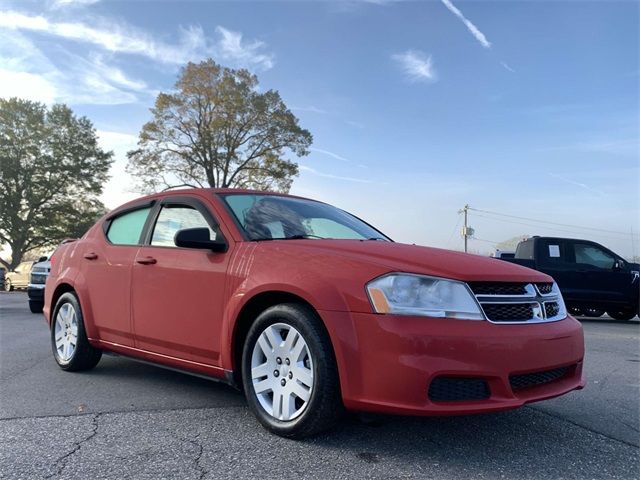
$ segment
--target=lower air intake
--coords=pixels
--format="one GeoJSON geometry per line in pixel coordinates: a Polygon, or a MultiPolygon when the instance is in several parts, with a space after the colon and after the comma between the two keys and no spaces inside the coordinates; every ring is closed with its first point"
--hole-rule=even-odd
{"type": "Polygon", "coordinates": [[[562,367],[555,369],[534,373],[515,375],[511,375],[509,379],[512,390],[519,390],[549,383],[559,379],[565,376],[569,370],[570,367],[562,367]]]}
{"type": "Polygon", "coordinates": [[[483,400],[490,398],[490,391],[486,381],[481,379],[471,378],[449,377],[440,376],[435,378],[430,384],[428,392],[429,399],[434,402],[466,401],[483,400]]]}

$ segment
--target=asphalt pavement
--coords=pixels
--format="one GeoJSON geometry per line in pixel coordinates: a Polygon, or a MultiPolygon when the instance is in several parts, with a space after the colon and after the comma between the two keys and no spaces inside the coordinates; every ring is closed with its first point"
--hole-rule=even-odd
{"type": "Polygon", "coordinates": [[[81,373],[61,372],[52,358],[48,329],[42,316],[29,313],[25,293],[0,293],[0,478],[15,479],[95,479],[128,478],[140,479],[267,478],[422,478],[443,479],[640,478],[640,385],[640,322],[619,322],[608,319],[583,320],[587,349],[585,362],[586,388],[566,396],[503,413],[456,417],[423,418],[376,416],[366,420],[350,415],[336,430],[305,441],[284,440],[265,431],[249,413],[242,395],[228,386],[117,357],[105,356],[93,371],[81,373]]]}

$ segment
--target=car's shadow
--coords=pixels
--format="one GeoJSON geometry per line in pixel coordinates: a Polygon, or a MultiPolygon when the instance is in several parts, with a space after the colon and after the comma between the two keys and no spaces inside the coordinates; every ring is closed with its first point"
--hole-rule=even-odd
{"type": "MultiPolygon", "coordinates": [[[[223,410],[219,413],[238,425],[233,435],[252,439],[257,449],[274,442],[286,442],[301,455],[317,455],[320,448],[324,460],[351,458],[363,476],[378,476],[386,469],[396,477],[411,476],[462,478],[471,475],[475,478],[533,478],[586,477],[593,473],[593,463],[610,465],[611,473],[617,469],[612,456],[633,454],[633,447],[614,441],[614,454],[611,440],[565,419],[559,414],[547,413],[533,406],[507,412],[469,416],[445,417],[412,417],[347,414],[334,429],[318,436],[300,441],[291,441],[275,437],[266,431],[252,417],[240,392],[223,384],[119,357],[106,356],[96,369],[86,374],[94,385],[118,385],[117,389],[131,392],[132,397],[145,399],[133,410],[202,409],[221,407],[238,407],[223,410]],[[154,396],[162,396],[162,403],[153,402],[154,396]],[[576,458],[589,461],[574,462],[576,458]]],[[[628,468],[621,464],[623,478],[628,468]]]]}
{"type": "Polygon", "coordinates": [[[581,322],[591,323],[614,324],[620,324],[633,325],[637,326],[640,325],[640,318],[636,316],[634,319],[628,320],[619,320],[613,319],[609,317],[590,317],[578,316],[574,317],[581,322]]]}

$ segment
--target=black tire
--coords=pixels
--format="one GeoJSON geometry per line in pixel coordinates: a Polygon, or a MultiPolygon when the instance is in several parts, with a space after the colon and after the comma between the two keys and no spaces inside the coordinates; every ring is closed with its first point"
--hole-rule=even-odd
{"type": "Polygon", "coordinates": [[[54,358],[61,369],[67,371],[79,371],[88,370],[94,368],[100,360],[102,355],[102,351],[91,346],[87,338],[85,330],[81,307],[75,294],[71,292],[67,292],[62,295],[57,302],[51,317],[51,342],[54,358]],[[56,348],[55,332],[56,318],[61,308],[67,303],[71,304],[76,313],[78,329],[77,342],[75,349],[70,359],[65,361],[60,356],[56,348]]]}
{"type": "Polygon", "coordinates": [[[40,301],[29,300],[29,307],[31,312],[35,314],[38,313],[43,313],[44,303],[40,301]]]}
{"type": "Polygon", "coordinates": [[[337,366],[331,342],[322,322],[315,312],[306,306],[298,304],[281,304],[269,308],[259,315],[250,328],[243,348],[241,373],[244,390],[249,408],[263,426],[270,431],[282,437],[298,439],[314,435],[322,431],[332,428],[342,416],[344,409],[342,404],[337,366]],[[296,329],[306,342],[313,361],[313,387],[306,407],[299,416],[289,421],[282,421],[269,414],[261,405],[255,393],[251,376],[251,358],[254,347],[259,337],[266,328],[277,323],[283,323],[296,329]]]}
{"type": "Polygon", "coordinates": [[[13,287],[11,283],[10,279],[6,278],[4,284],[4,288],[5,292],[9,292],[13,290],[13,287]]]}
{"type": "Polygon", "coordinates": [[[630,320],[636,317],[636,311],[633,309],[625,309],[627,310],[611,311],[607,312],[608,315],[612,318],[617,320],[621,320],[625,321],[630,320]]]}
{"type": "Polygon", "coordinates": [[[583,308],[583,314],[588,317],[598,318],[604,315],[605,311],[600,309],[589,308],[585,308],[584,310],[583,308]]]}

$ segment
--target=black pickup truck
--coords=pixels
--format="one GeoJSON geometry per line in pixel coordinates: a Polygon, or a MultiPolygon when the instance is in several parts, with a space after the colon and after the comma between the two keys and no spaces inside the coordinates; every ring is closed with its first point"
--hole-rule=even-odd
{"type": "Polygon", "coordinates": [[[553,277],[559,286],[569,310],[575,315],[600,316],[607,312],[610,317],[621,320],[630,320],[638,314],[640,302],[640,265],[628,262],[618,255],[597,243],[586,240],[535,236],[519,243],[516,250],[515,258],[505,258],[501,260],[526,266],[543,272],[553,277]]]}

